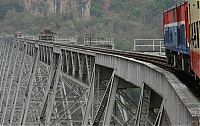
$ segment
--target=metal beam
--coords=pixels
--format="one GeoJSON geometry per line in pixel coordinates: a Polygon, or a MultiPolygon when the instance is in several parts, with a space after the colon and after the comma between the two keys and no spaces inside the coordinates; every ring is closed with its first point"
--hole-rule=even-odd
{"type": "Polygon", "coordinates": [[[89,117],[92,118],[90,114],[93,101],[94,97],[94,87],[95,73],[95,66],[92,73],[92,75],[90,85],[91,85],[89,91],[89,95],[87,100],[86,109],[84,115],[83,121],[82,125],[84,126],[88,125],[89,117]]]}
{"type": "Polygon", "coordinates": [[[111,88],[113,84],[114,76],[114,70],[112,74],[112,75],[108,84],[102,100],[99,108],[96,114],[93,122],[93,126],[98,126],[101,119],[103,115],[103,113],[107,105],[109,98],[110,93],[112,92],[111,88]]]}
{"type": "Polygon", "coordinates": [[[10,124],[13,125],[13,123],[14,119],[13,121],[15,109],[17,101],[17,99],[19,91],[20,84],[22,77],[23,70],[25,69],[25,61],[27,53],[26,54],[27,47],[26,45],[23,51],[23,58],[20,66],[20,70],[19,74],[18,81],[16,89],[14,96],[14,102],[12,103],[14,103],[11,111],[10,124]]]}
{"type": "Polygon", "coordinates": [[[140,99],[138,107],[137,115],[136,119],[135,126],[146,126],[148,122],[148,118],[149,112],[150,102],[151,90],[144,82],[142,88],[141,92],[140,99]]]}
{"type": "Polygon", "coordinates": [[[110,92],[108,101],[105,113],[103,125],[108,126],[106,125],[110,125],[110,123],[113,111],[115,100],[116,95],[117,91],[117,89],[119,82],[119,78],[115,76],[114,75],[114,80],[112,86],[111,87],[111,91],[110,92]]]}
{"type": "Polygon", "coordinates": [[[55,75],[53,79],[53,83],[52,81],[49,92],[49,104],[47,105],[46,116],[46,120],[45,125],[51,125],[51,116],[53,109],[53,102],[55,98],[55,94],[56,92],[59,79],[61,70],[61,62],[62,64],[61,56],[60,54],[53,54],[55,55],[55,59],[56,59],[56,55],[57,55],[58,58],[57,61],[56,65],[57,63],[55,75]]]}
{"type": "Polygon", "coordinates": [[[5,117],[8,107],[8,105],[9,97],[13,97],[11,96],[10,96],[12,88],[12,83],[14,78],[14,74],[16,73],[14,73],[16,69],[17,59],[18,61],[17,57],[18,58],[19,51],[19,47],[17,43],[16,48],[16,52],[14,52],[14,58],[13,65],[14,65],[12,69],[10,77],[8,81],[9,88],[8,95],[6,99],[5,105],[5,109],[3,111],[2,119],[2,123],[3,125],[5,121],[5,117]]]}
{"type": "Polygon", "coordinates": [[[32,90],[35,77],[36,71],[38,69],[39,57],[39,52],[40,52],[38,48],[35,49],[35,54],[34,63],[33,67],[31,71],[31,76],[29,85],[28,90],[28,95],[26,99],[26,103],[25,101],[26,104],[24,110],[23,120],[21,121],[21,125],[25,125],[26,120],[28,111],[29,104],[30,102],[31,94],[32,90]]]}

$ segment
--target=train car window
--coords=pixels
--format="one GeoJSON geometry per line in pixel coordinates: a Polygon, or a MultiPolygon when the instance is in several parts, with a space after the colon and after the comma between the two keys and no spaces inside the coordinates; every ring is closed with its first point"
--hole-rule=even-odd
{"type": "Polygon", "coordinates": [[[194,33],[193,34],[193,39],[196,40],[196,32],[195,21],[193,24],[194,33]]]}
{"type": "Polygon", "coordinates": [[[192,37],[191,35],[192,40],[192,44],[194,48],[194,40],[195,28],[194,30],[195,26],[194,28],[194,23],[190,24],[192,25],[192,35],[191,33],[192,37]]]}
{"type": "Polygon", "coordinates": [[[180,40],[181,36],[181,31],[179,26],[178,29],[178,47],[180,44],[181,38],[180,40]]]}
{"type": "MultiPolygon", "coordinates": [[[[186,35],[187,40],[186,38],[186,44],[188,48],[190,47],[190,36],[189,37],[187,36],[186,35]]],[[[189,32],[189,35],[191,34],[191,25],[189,24],[188,26],[189,30],[188,28],[189,32]]]]}
{"type": "Polygon", "coordinates": [[[172,39],[173,36],[171,31],[170,34],[170,41],[172,44],[173,37],[172,39]]]}
{"type": "Polygon", "coordinates": [[[169,43],[169,32],[167,27],[165,30],[165,37],[164,35],[165,39],[164,37],[165,41],[163,42],[168,43],[169,43]]]}
{"type": "Polygon", "coordinates": [[[193,24],[190,24],[190,29],[191,27],[190,32],[190,37],[192,40],[193,34],[193,24]]]}
{"type": "Polygon", "coordinates": [[[184,25],[183,23],[180,27],[181,33],[181,43],[182,45],[185,41],[185,30],[184,25]]]}
{"type": "Polygon", "coordinates": [[[200,8],[200,4],[198,0],[197,2],[197,9],[199,9],[200,8]]]}
{"type": "Polygon", "coordinates": [[[196,29],[197,39],[197,43],[196,47],[199,48],[199,24],[200,23],[196,22],[196,29]]]}

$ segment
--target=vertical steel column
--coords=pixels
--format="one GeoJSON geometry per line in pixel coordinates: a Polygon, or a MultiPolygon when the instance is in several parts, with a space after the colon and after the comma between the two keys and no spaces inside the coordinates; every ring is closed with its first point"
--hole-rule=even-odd
{"type": "Polygon", "coordinates": [[[48,50],[48,59],[49,57],[48,61],[50,65],[49,77],[47,83],[47,87],[46,92],[44,98],[45,99],[42,107],[43,108],[41,112],[40,119],[40,121],[44,124],[45,124],[46,110],[46,108],[48,104],[49,94],[50,87],[53,80],[55,71],[56,71],[55,65],[57,61],[55,61],[55,58],[53,56],[53,52],[49,47],[48,50]]]}
{"type": "Polygon", "coordinates": [[[14,99],[13,104],[14,102],[11,112],[10,123],[12,126],[13,121],[15,108],[17,100],[18,92],[20,83],[22,78],[22,74],[25,66],[24,64],[25,64],[26,55],[28,55],[26,53],[27,49],[27,45],[25,45],[25,47],[23,51],[23,57],[22,62],[20,67],[19,78],[18,76],[18,81],[15,94],[14,97],[14,99]]]}
{"type": "MultiPolygon", "coordinates": [[[[125,109],[123,108],[118,104],[117,104],[123,119],[124,119],[125,122],[129,121],[128,120],[128,115],[125,109]]],[[[119,97],[119,98],[123,104],[125,104],[124,99],[120,94],[119,97]]],[[[129,126],[129,125],[128,124],[128,126],[129,126]]]]}
{"type": "MultiPolygon", "coordinates": [[[[7,92],[5,92],[7,84],[6,82],[7,82],[8,77],[9,73],[11,70],[10,71],[11,65],[14,65],[10,63],[13,62],[11,60],[14,54],[13,52],[14,48],[14,43],[11,43],[11,47],[8,57],[6,64],[7,67],[5,68],[5,72],[3,76],[3,78],[0,85],[1,85],[1,90],[0,94],[2,95],[0,101],[0,108],[2,112],[4,109],[2,106],[4,99],[5,93],[7,92]]],[[[1,121],[2,123],[2,119],[1,117],[1,121]]]]}
{"type": "Polygon", "coordinates": [[[90,73],[88,61],[88,56],[86,54],[85,56],[86,60],[85,58],[86,62],[87,74],[87,81],[85,81],[89,83],[90,81],[90,73]]]}
{"type": "Polygon", "coordinates": [[[107,105],[109,98],[109,96],[111,92],[111,86],[113,85],[114,75],[114,70],[112,74],[112,75],[108,84],[102,100],[99,108],[96,114],[93,122],[93,126],[98,126],[101,119],[103,115],[103,113],[107,105]]]}
{"type": "Polygon", "coordinates": [[[43,46],[42,51],[43,49],[43,62],[45,62],[46,54],[46,52],[45,47],[47,46],[43,46]]]}
{"type": "Polygon", "coordinates": [[[94,67],[91,79],[90,86],[89,95],[87,100],[86,109],[84,115],[83,121],[82,125],[84,126],[88,125],[89,118],[92,105],[94,97],[94,87],[95,73],[95,67],[94,67]]]}
{"type": "Polygon", "coordinates": [[[1,46],[0,55],[0,67],[1,69],[1,65],[3,61],[3,56],[5,52],[6,46],[6,42],[5,41],[1,39],[1,44],[0,48],[1,46]]]}
{"type": "Polygon", "coordinates": [[[23,59],[23,55],[25,54],[23,54],[25,51],[24,52],[21,46],[20,42],[17,42],[18,46],[18,50],[17,53],[18,53],[16,61],[16,65],[13,67],[15,67],[13,75],[13,79],[11,79],[11,89],[8,99],[7,98],[8,102],[6,106],[5,113],[4,121],[5,120],[4,122],[9,124],[10,123],[11,113],[11,112],[13,108],[14,96],[17,89],[15,88],[17,88],[17,84],[19,79],[19,74],[23,64],[22,65],[23,59]]]}
{"type": "Polygon", "coordinates": [[[5,118],[4,120],[5,116],[7,109],[8,105],[7,107],[8,103],[8,100],[10,96],[11,92],[12,88],[11,90],[13,79],[14,79],[14,75],[15,73],[14,72],[16,67],[18,54],[19,52],[19,46],[20,45],[16,44],[16,52],[13,52],[13,65],[10,75],[11,73],[9,80],[8,79],[7,85],[9,85],[8,90],[8,94],[6,98],[4,99],[6,99],[5,104],[5,108],[3,110],[2,120],[2,124],[4,124],[5,120],[5,118]]]}
{"type": "Polygon", "coordinates": [[[142,89],[139,103],[138,107],[137,116],[135,124],[135,126],[146,126],[148,122],[148,118],[149,112],[150,102],[151,90],[144,82],[143,85],[142,89]]]}
{"type": "Polygon", "coordinates": [[[31,71],[31,76],[29,81],[28,94],[28,95],[25,102],[26,104],[25,103],[25,108],[22,110],[24,111],[23,114],[24,112],[23,118],[20,123],[21,125],[25,125],[26,120],[28,111],[29,104],[30,102],[31,94],[32,90],[35,77],[36,71],[38,69],[39,57],[39,53],[40,55],[39,51],[40,53],[39,47],[36,43],[35,46],[36,44],[35,49],[35,56],[33,61],[34,63],[33,67],[31,71]]]}
{"type": "Polygon", "coordinates": [[[164,112],[164,108],[165,100],[163,100],[159,111],[155,122],[154,125],[155,126],[161,126],[162,121],[163,117],[162,119],[164,112]]]}
{"type": "Polygon", "coordinates": [[[69,57],[67,51],[63,51],[65,52],[66,64],[66,72],[68,76],[69,70],[69,63],[68,59],[69,57]]]}
{"type": "Polygon", "coordinates": [[[46,115],[46,119],[47,117],[45,124],[46,125],[51,125],[51,116],[53,109],[53,103],[54,105],[53,100],[54,102],[56,92],[59,79],[61,72],[61,62],[62,64],[61,60],[62,62],[61,56],[61,52],[59,53],[55,53],[55,55],[54,53],[55,57],[54,61],[56,59],[56,55],[58,57],[56,63],[57,61],[57,65],[55,71],[55,75],[53,79],[53,83],[52,81],[51,86],[49,92],[49,99],[50,97],[49,101],[50,101],[48,105],[47,104],[46,115]]]}
{"type": "Polygon", "coordinates": [[[100,66],[95,66],[95,77],[94,86],[94,90],[95,94],[93,95],[95,95],[94,100],[94,105],[93,103],[94,112],[93,110],[95,116],[96,112],[98,109],[100,103],[99,99],[100,101],[100,88],[99,90],[100,84],[100,66]]]}
{"type": "Polygon", "coordinates": [[[4,65],[4,61],[7,53],[8,53],[9,44],[5,39],[4,43],[3,47],[4,46],[1,53],[1,57],[0,70],[0,75],[2,75],[3,71],[2,69],[4,65]]]}
{"type": "Polygon", "coordinates": [[[114,79],[114,80],[111,86],[111,90],[109,96],[108,102],[106,108],[104,119],[103,125],[105,126],[110,125],[110,123],[112,116],[114,106],[115,100],[116,95],[119,82],[119,78],[115,76],[114,79]]]}
{"type": "MultiPolygon", "coordinates": [[[[8,44],[6,49],[5,52],[3,59],[3,63],[1,67],[1,71],[0,82],[0,90],[2,90],[3,87],[2,86],[3,80],[5,75],[6,69],[8,67],[5,67],[9,64],[8,63],[10,51],[8,50],[11,50],[12,46],[13,45],[9,42],[11,41],[7,42],[8,44]]],[[[1,95],[1,92],[0,93],[1,95]]]]}
{"type": "Polygon", "coordinates": [[[79,78],[81,81],[82,77],[82,68],[81,64],[82,66],[80,58],[80,53],[76,54],[78,55],[78,59],[79,71],[79,78]]]}
{"type": "Polygon", "coordinates": [[[75,70],[74,57],[72,52],[70,53],[71,57],[72,67],[72,74],[75,79],[75,70]]]}
{"type": "Polygon", "coordinates": [[[26,43],[27,48],[26,53],[24,68],[23,72],[22,73],[21,79],[18,86],[19,86],[16,95],[17,93],[16,99],[16,103],[14,107],[14,118],[15,116],[14,120],[16,121],[11,122],[14,124],[21,125],[20,123],[22,122],[24,109],[26,105],[26,100],[28,92],[29,82],[30,82],[31,74],[33,67],[33,66],[35,62],[33,58],[27,53],[30,52],[30,43],[26,43]]]}

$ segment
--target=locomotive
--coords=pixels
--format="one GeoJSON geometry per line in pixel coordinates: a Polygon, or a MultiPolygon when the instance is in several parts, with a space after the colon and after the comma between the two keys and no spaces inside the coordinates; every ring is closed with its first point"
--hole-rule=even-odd
{"type": "Polygon", "coordinates": [[[173,67],[179,68],[179,69],[187,72],[195,77],[195,78],[199,80],[200,76],[200,1],[198,0],[188,0],[190,1],[185,1],[184,3],[177,5],[163,12],[163,25],[164,41],[164,45],[166,49],[166,51],[167,63],[171,65],[173,67]]]}

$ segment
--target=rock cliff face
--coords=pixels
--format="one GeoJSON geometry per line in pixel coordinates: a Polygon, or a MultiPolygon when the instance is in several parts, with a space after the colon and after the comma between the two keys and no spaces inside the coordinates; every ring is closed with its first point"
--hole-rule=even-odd
{"type": "Polygon", "coordinates": [[[27,12],[31,12],[35,14],[54,14],[71,13],[72,10],[76,10],[77,12],[81,17],[90,18],[90,12],[91,4],[92,0],[22,0],[24,7],[27,12]]]}
{"type": "Polygon", "coordinates": [[[109,9],[111,0],[104,0],[104,4],[103,7],[104,13],[108,14],[109,13],[109,9]]]}

